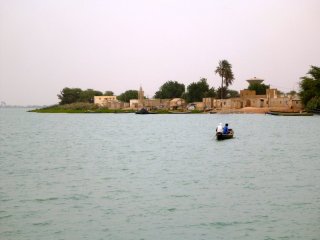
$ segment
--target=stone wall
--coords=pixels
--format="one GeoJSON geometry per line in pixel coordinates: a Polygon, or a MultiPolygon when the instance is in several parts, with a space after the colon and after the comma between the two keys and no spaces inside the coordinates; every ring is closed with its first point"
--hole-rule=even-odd
{"type": "Polygon", "coordinates": [[[256,95],[256,92],[253,90],[243,89],[245,90],[240,90],[240,98],[251,97],[256,95]]]}
{"type": "Polygon", "coordinates": [[[141,104],[139,100],[137,99],[131,99],[130,102],[130,108],[134,109],[138,109],[144,107],[148,109],[169,109],[170,107],[170,99],[144,99],[143,102],[143,107],[141,104]]]}
{"type": "Polygon", "coordinates": [[[239,109],[247,107],[260,108],[271,108],[286,109],[290,110],[298,111],[302,109],[302,105],[300,99],[293,99],[290,97],[280,97],[270,98],[266,95],[242,95],[244,96],[239,98],[223,99],[203,98],[204,109],[239,109]]]}

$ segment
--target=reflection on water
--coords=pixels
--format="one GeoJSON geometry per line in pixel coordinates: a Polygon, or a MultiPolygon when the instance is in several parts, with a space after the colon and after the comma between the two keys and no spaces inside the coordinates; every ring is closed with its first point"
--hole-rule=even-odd
{"type": "Polygon", "coordinates": [[[1,134],[0,151],[0,239],[189,239],[320,239],[320,176],[319,147],[320,117],[280,117],[264,115],[154,115],[116,114],[46,114],[26,113],[24,109],[0,109],[0,128],[1,134]],[[235,139],[218,142],[214,138],[214,129],[219,122],[228,122],[235,131],[235,139]]]}

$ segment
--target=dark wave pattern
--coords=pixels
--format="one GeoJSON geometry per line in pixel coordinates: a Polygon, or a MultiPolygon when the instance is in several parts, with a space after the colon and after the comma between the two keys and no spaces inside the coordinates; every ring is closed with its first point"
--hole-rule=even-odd
{"type": "Polygon", "coordinates": [[[221,115],[217,114],[197,115],[147,115],[143,116],[132,114],[48,114],[26,113],[24,109],[0,109],[0,239],[12,240],[37,239],[111,239],[115,240],[130,239],[170,239],[174,240],[217,239],[320,239],[320,163],[319,159],[320,117],[276,117],[264,115],[221,115]],[[214,138],[215,127],[220,122],[228,122],[235,131],[235,139],[217,142],[214,138]]]}

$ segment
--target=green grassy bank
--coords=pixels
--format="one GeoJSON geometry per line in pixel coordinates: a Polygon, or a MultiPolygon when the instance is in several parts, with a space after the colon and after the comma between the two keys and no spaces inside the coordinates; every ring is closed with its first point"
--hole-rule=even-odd
{"type": "MultiPolygon", "coordinates": [[[[103,107],[101,107],[95,104],[85,103],[71,103],[73,104],[55,105],[37,109],[31,110],[28,112],[45,113],[133,113],[137,110],[127,109],[110,109],[103,107]]],[[[154,110],[153,113],[162,114],[171,114],[188,113],[192,113],[194,114],[199,113],[203,113],[203,111],[196,110],[185,112],[180,111],[158,110],[154,110]]]]}
{"type": "Polygon", "coordinates": [[[28,112],[47,113],[129,113],[136,112],[133,110],[111,109],[110,109],[103,107],[101,107],[95,104],[85,103],[71,103],[73,104],[55,105],[46,107],[38,109],[31,110],[28,112]]]}

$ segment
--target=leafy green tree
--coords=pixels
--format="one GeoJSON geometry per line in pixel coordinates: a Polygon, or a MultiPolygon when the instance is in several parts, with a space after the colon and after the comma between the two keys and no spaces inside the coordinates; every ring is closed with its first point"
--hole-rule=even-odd
{"type": "Polygon", "coordinates": [[[217,97],[220,97],[220,99],[225,99],[227,94],[227,88],[226,87],[220,88],[222,87],[218,87],[217,92],[217,97]]]}
{"type": "Polygon", "coordinates": [[[101,96],[102,94],[102,92],[96,90],[90,89],[88,89],[84,91],[79,88],[70,88],[66,87],[57,95],[60,100],[60,105],[69,104],[79,102],[84,102],[93,103],[94,101],[94,96],[101,96]]]}
{"type": "Polygon", "coordinates": [[[320,110],[320,97],[318,96],[316,96],[314,97],[308,101],[306,108],[310,110],[320,110]]]}
{"type": "Polygon", "coordinates": [[[209,89],[208,92],[205,93],[205,97],[210,98],[215,98],[216,96],[216,92],[214,88],[213,87],[209,89]]]}
{"type": "Polygon", "coordinates": [[[101,91],[99,91],[91,89],[87,89],[87,90],[82,91],[80,95],[80,102],[84,102],[93,103],[94,101],[94,96],[101,96],[103,95],[101,91]]]}
{"type": "Polygon", "coordinates": [[[230,90],[226,88],[228,87],[223,87],[221,92],[221,88],[220,86],[217,90],[217,96],[222,96],[223,99],[230,98],[236,98],[240,96],[239,92],[235,90],[230,90]]]}
{"type": "Polygon", "coordinates": [[[209,91],[209,86],[207,82],[207,79],[203,78],[198,81],[199,82],[194,82],[189,85],[188,85],[187,89],[186,98],[187,102],[198,102],[202,101],[203,98],[207,96],[206,95],[209,91]]]}
{"type": "Polygon", "coordinates": [[[240,97],[240,95],[238,91],[237,90],[233,90],[229,89],[227,91],[226,97],[229,98],[235,98],[240,97]]]}
{"type": "Polygon", "coordinates": [[[159,91],[156,92],[154,97],[156,98],[167,99],[176,98],[180,98],[185,91],[185,85],[183,84],[181,84],[176,81],[168,81],[162,85],[159,90],[159,91]]]}
{"type": "MultiPolygon", "coordinates": [[[[222,90],[225,84],[226,88],[233,83],[234,77],[232,70],[232,65],[226,60],[222,60],[218,62],[220,63],[219,64],[216,69],[215,72],[217,74],[221,77],[221,88],[222,90]]],[[[219,91],[221,92],[221,100],[223,97],[223,91],[219,91]]]]}
{"type": "Polygon", "coordinates": [[[309,109],[311,109],[320,108],[320,67],[312,66],[311,65],[311,69],[308,71],[307,76],[301,77],[300,87],[301,89],[299,94],[301,98],[303,104],[309,109]]]}
{"type": "Polygon", "coordinates": [[[82,90],[79,88],[69,88],[67,87],[60,91],[60,94],[57,95],[60,100],[60,105],[73,103],[75,102],[79,102],[81,97],[82,90]]]}
{"type": "Polygon", "coordinates": [[[285,94],[283,91],[279,90],[277,90],[277,95],[280,96],[285,94]]]}
{"type": "Polygon", "coordinates": [[[288,94],[292,96],[298,95],[296,94],[298,93],[294,90],[291,90],[291,91],[286,94],[288,94]]]}
{"type": "Polygon", "coordinates": [[[262,83],[250,83],[249,88],[248,86],[248,90],[252,90],[256,91],[256,94],[259,95],[264,95],[266,94],[266,90],[270,88],[270,85],[266,85],[262,83]]]}
{"type": "Polygon", "coordinates": [[[131,99],[138,99],[138,91],[136,90],[128,90],[118,96],[117,99],[124,102],[130,102],[131,99]]]}
{"type": "Polygon", "coordinates": [[[112,91],[104,91],[106,92],[102,95],[107,96],[113,96],[114,94],[114,92],[112,91]]]}

